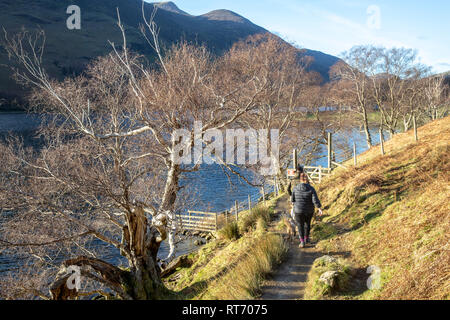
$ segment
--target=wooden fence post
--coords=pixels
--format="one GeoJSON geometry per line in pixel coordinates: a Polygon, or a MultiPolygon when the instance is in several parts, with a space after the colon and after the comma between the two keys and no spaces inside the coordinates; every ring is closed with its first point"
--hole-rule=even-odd
{"type": "Polygon", "coordinates": [[[295,148],[293,151],[293,167],[296,171],[297,169],[297,164],[298,166],[297,159],[297,151],[295,148]]]}
{"type": "Polygon", "coordinates": [[[353,146],[353,154],[354,162],[354,166],[357,166],[357,157],[356,148],[356,144],[354,141],[353,146]]]}
{"type": "Polygon", "coordinates": [[[188,211],[189,215],[189,227],[191,227],[191,215],[190,211],[188,211]]]}
{"type": "Polygon", "coordinates": [[[251,206],[251,198],[249,194],[248,196],[248,201],[249,211],[251,212],[252,207],[251,206]]]}
{"type": "Polygon", "coordinates": [[[380,138],[381,154],[384,155],[385,155],[384,144],[384,140],[382,128],[381,127],[379,132],[380,134],[380,138]]]}
{"type": "Polygon", "coordinates": [[[277,176],[275,176],[274,179],[274,187],[275,195],[278,196],[278,187],[277,176]]]}
{"type": "Polygon", "coordinates": [[[277,197],[279,195],[279,191],[278,178],[279,177],[275,176],[275,180],[276,192],[277,197]]]}
{"type": "Polygon", "coordinates": [[[332,165],[332,133],[330,132],[328,132],[328,168],[331,169],[332,165]]]}
{"type": "Polygon", "coordinates": [[[238,202],[239,201],[235,200],[235,208],[236,218],[236,222],[238,222],[238,202]]]}
{"type": "Polygon", "coordinates": [[[413,115],[413,120],[414,134],[415,140],[417,143],[418,139],[418,135],[417,128],[416,117],[417,116],[413,115]]]}
{"type": "Polygon", "coordinates": [[[263,202],[264,206],[266,204],[265,195],[265,188],[263,184],[262,189],[263,202]]]}
{"type": "Polygon", "coordinates": [[[228,223],[228,209],[227,211],[226,209],[225,214],[226,226],[228,223]]]}
{"type": "Polygon", "coordinates": [[[216,211],[215,218],[215,229],[217,232],[218,228],[218,214],[216,211]]]}
{"type": "Polygon", "coordinates": [[[319,166],[319,183],[321,183],[322,179],[322,166],[319,166]]]}

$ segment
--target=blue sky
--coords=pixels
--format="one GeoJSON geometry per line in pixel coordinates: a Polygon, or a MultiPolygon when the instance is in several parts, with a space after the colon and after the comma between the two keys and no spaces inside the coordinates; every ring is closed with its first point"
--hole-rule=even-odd
{"type": "Polygon", "coordinates": [[[446,0],[306,0],[286,0],[282,1],[268,0],[173,0],[179,8],[193,15],[200,15],[216,9],[226,9],[231,10],[247,18],[256,24],[283,37],[287,41],[294,42],[299,46],[335,55],[339,54],[355,45],[366,44],[383,45],[387,47],[404,47],[417,49],[422,63],[432,66],[435,72],[450,71],[450,1],[446,0]]]}

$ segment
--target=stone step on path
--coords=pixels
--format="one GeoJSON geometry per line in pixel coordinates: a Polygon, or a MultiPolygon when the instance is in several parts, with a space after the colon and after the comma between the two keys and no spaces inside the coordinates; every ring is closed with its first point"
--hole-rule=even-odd
{"type": "MultiPolygon", "coordinates": [[[[284,260],[270,279],[266,280],[262,288],[262,294],[259,300],[299,300],[303,299],[305,286],[307,279],[307,275],[315,259],[323,255],[310,246],[305,248],[299,248],[299,240],[295,239],[294,241],[289,243],[289,248],[284,260]]],[[[286,196],[279,199],[274,210],[279,220],[284,212],[290,212],[289,196],[286,196]]],[[[277,221],[273,224],[276,225],[277,221]]]]}

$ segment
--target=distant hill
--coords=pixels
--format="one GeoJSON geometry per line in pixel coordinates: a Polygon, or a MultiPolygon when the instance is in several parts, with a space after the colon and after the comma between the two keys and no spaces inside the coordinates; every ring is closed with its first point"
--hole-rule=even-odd
{"type": "Polygon", "coordinates": [[[180,14],[189,15],[189,14],[179,9],[174,3],[169,1],[170,2],[165,2],[153,3],[159,8],[168,11],[180,14]]]}
{"type": "Polygon", "coordinates": [[[208,20],[225,21],[231,21],[233,22],[245,24],[250,26],[254,25],[250,21],[239,15],[233,12],[228,10],[221,9],[219,10],[215,10],[205,14],[204,14],[199,17],[207,18],[208,20]]]}
{"type": "MultiPolygon", "coordinates": [[[[108,53],[111,49],[108,40],[120,45],[122,41],[120,32],[117,26],[116,8],[119,8],[122,21],[126,29],[130,48],[151,58],[154,54],[140,34],[139,26],[142,22],[141,0],[25,0],[0,0],[0,27],[4,27],[10,35],[16,33],[24,27],[30,31],[39,27],[46,31],[47,41],[45,54],[46,68],[50,75],[59,79],[80,73],[88,62],[94,58],[108,53]],[[65,22],[69,16],[66,12],[68,5],[77,4],[81,9],[81,30],[68,30],[65,22]]],[[[167,46],[181,39],[206,45],[214,54],[220,54],[227,50],[236,42],[251,35],[268,32],[263,28],[256,25],[247,19],[229,10],[216,10],[196,17],[180,10],[173,2],[145,3],[145,10],[149,15],[156,5],[159,9],[155,20],[160,28],[160,41],[167,46]]],[[[3,66],[10,64],[4,50],[0,49],[0,85],[0,111],[2,100],[7,102],[3,104],[3,109],[22,104],[24,92],[10,77],[10,70],[3,66]]],[[[324,79],[328,81],[328,70],[340,59],[317,51],[307,50],[306,54],[315,58],[312,69],[320,73],[324,79]]]]}

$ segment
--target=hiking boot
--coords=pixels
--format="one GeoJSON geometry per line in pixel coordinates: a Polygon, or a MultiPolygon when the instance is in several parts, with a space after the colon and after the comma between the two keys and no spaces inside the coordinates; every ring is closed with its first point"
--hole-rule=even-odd
{"type": "Polygon", "coordinates": [[[309,237],[306,237],[305,239],[305,243],[308,244],[312,243],[311,242],[309,237]]]}
{"type": "Polygon", "coordinates": [[[305,247],[305,243],[302,241],[301,241],[299,246],[300,248],[304,248],[305,247]]]}

